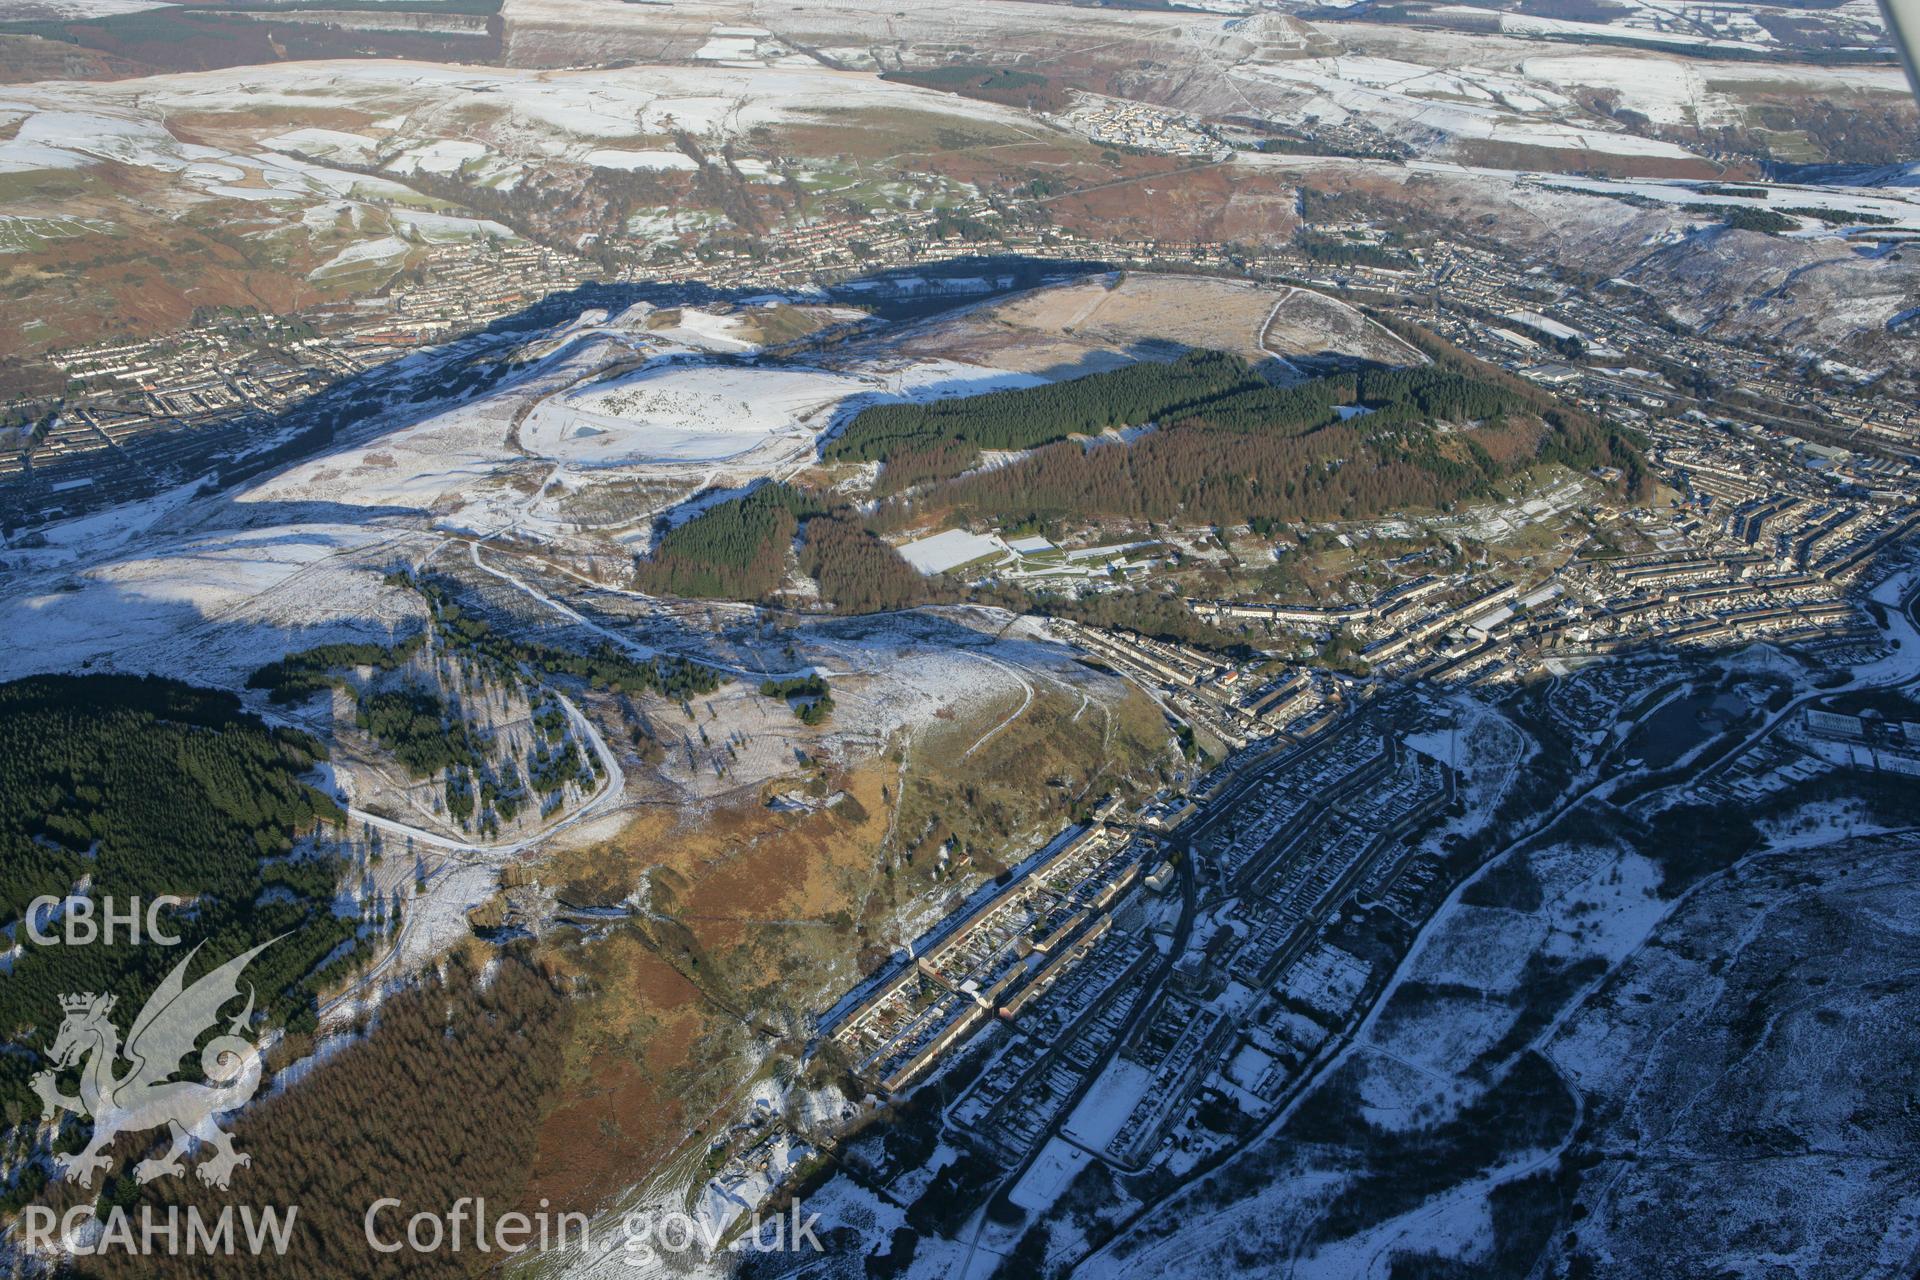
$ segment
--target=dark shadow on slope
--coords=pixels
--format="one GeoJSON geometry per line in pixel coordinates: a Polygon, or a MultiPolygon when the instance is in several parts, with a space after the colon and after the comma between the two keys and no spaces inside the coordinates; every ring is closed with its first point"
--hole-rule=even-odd
{"type": "MultiPolygon", "coordinates": [[[[550,296],[466,335],[338,381],[281,414],[247,413],[222,422],[144,433],[124,443],[67,461],[34,465],[19,478],[0,483],[0,532],[8,536],[53,521],[97,512],[206,477],[200,496],[210,497],[309,458],[407,428],[465,399],[506,388],[554,356],[515,366],[509,356],[538,331],[578,323],[596,310],[613,317],[642,301],[661,307],[739,304],[772,296],[765,287],[721,287],[697,283],[592,283],[550,296]]],[[[865,307],[882,320],[930,316],[1016,291],[1108,270],[1107,263],[1058,261],[1007,256],[958,259],[912,271],[889,271],[843,281],[824,290],[827,300],[865,307]]],[[[794,302],[819,301],[820,294],[792,294],[794,302]]],[[[779,362],[782,352],[743,358],[779,362]]],[[[790,348],[798,355],[810,347],[804,339],[790,348]]]]}

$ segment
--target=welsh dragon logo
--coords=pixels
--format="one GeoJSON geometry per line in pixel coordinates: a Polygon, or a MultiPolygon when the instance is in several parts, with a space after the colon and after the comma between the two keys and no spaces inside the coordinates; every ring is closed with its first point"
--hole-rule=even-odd
{"type": "Polygon", "coordinates": [[[194,1141],[213,1152],[195,1164],[195,1173],[205,1183],[226,1190],[234,1170],[251,1162],[213,1118],[238,1109],[253,1097],[261,1080],[262,1056],[258,1046],[241,1034],[251,1018],[255,996],[249,983],[245,1008],[200,1051],[203,1082],[172,1079],[204,1033],[218,1022],[221,1008],[239,995],[239,974],[274,938],[225,963],[188,986],[184,974],[200,946],[196,945],[167,976],[137,1016],[123,1046],[111,1017],[116,997],[89,993],[62,996],[64,1017],[47,1055],[55,1067],[36,1074],[31,1081],[50,1122],[64,1111],[88,1117],[94,1122],[91,1142],[80,1152],[56,1157],[64,1175],[85,1188],[112,1160],[105,1152],[120,1134],[167,1127],[173,1142],[163,1156],[142,1160],[133,1171],[138,1183],[185,1173],[184,1157],[194,1141]],[[77,1097],[59,1093],[55,1072],[81,1064],[77,1097]]]}

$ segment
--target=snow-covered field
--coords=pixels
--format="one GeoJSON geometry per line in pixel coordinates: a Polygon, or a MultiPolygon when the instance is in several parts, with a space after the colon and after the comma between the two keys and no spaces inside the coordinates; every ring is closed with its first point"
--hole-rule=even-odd
{"type": "Polygon", "coordinates": [[[415,606],[381,585],[377,550],[396,536],[377,527],[334,523],[297,523],[266,528],[157,539],[107,551],[91,563],[17,584],[0,601],[0,625],[15,641],[0,654],[0,680],[41,671],[116,669],[195,678],[204,683],[238,685],[252,669],[293,649],[345,639],[384,640],[410,621],[415,606]]]}
{"type": "Polygon", "coordinates": [[[809,440],[826,424],[827,412],[841,400],[868,387],[853,378],[818,370],[676,362],[652,367],[610,383],[595,383],[543,402],[524,421],[520,436],[526,448],[557,460],[587,466],[660,460],[699,461],[731,458],[776,435],[809,440]]]}
{"type": "MultiPolygon", "coordinates": [[[[1631,24],[1596,23],[1503,12],[1498,14],[1499,29],[1506,33],[1525,35],[1569,37],[1576,39],[1606,38],[1610,35],[1629,34],[1634,40],[1678,47],[1696,51],[1723,50],[1739,53],[1763,51],[1766,47],[1765,30],[1750,22],[1735,35],[1710,34],[1698,31],[1677,31],[1649,23],[1631,24]],[[1743,37],[1761,35],[1762,41],[1743,37]]],[[[1494,12],[1474,6],[1459,5],[1438,7],[1435,13],[1484,17],[1494,12]]]]}
{"type": "Polygon", "coordinates": [[[1060,1138],[1049,1140],[1030,1168],[1010,1194],[1013,1203],[1030,1210],[1045,1211],[1054,1204],[1072,1181],[1094,1159],[1086,1151],[1060,1138]]]}
{"type": "Polygon", "coordinates": [[[1798,65],[1787,69],[1764,63],[1743,63],[1737,71],[1723,70],[1700,60],[1630,52],[1557,54],[1525,59],[1520,68],[1526,78],[1565,92],[1581,87],[1617,93],[1622,107],[1641,113],[1657,125],[1697,124],[1706,127],[1741,124],[1745,116],[1741,95],[1764,89],[1786,94],[1814,91],[1839,94],[1905,92],[1905,83],[1897,68],[1873,66],[1834,68],[1798,65]]]}
{"type": "Polygon", "coordinates": [[[900,545],[898,549],[903,557],[922,574],[936,574],[990,556],[1005,556],[1008,547],[996,537],[974,534],[961,530],[947,530],[900,545]]]}
{"type": "Polygon", "coordinates": [[[16,136],[0,144],[0,170],[77,166],[108,158],[177,172],[192,160],[219,159],[222,149],[183,142],[168,129],[169,116],[231,116],[239,128],[258,113],[279,121],[347,109],[377,117],[377,123],[351,129],[281,128],[261,140],[265,148],[358,161],[377,160],[397,174],[444,173],[475,165],[561,159],[619,168],[691,168],[686,155],[668,148],[673,133],[686,132],[718,144],[768,126],[835,119],[850,110],[919,111],[1035,131],[1043,129],[1022,112],[921,88],[813,65],[798,67],[652,66],[566,71],[466,67],[396,61],[304,62],[297,77],[274,67],[244,67],[107,82],[9,86],[0,111],[26,116],[16,136]]]}
{"type": "Polygon", "coordinates": [[[2,12],[7,21],[61,21],[110,17],[164,7],[170,0],[10,0],[2,12]]]}
{"type": "Polygon", "coordinates": [[[693,171],[698,167],[691,158],[681,152],[661,149],[631,150],[603,148],[589,152],[584,158],[585,162],[597,168],[631,171],[640,170],[665,171],[693,171]]]}
{"type": "MultiPolygon", "coordinates": [[[[1703,191],[1695,184],[1647,179],[1618,181],[1561,176],[1543,176],[1534,180],[1544,186],[1628,196],[1675,205],[1701,204],[1761,209],[1818,208],[1840,214],[1862,214],[1891,220],[1891,226],[1907,230],[1920,230],[1920,192],[1909,188],[1856,189],[1843,187],[1740,182],[1730,186],[1764,193],[1757,196],[1730,195],[1722,191],[1703,191]]],[[[1826,231],[1815,223],[1814,235],[1826,231]]]]}
{"type": "Polygon", "coordinates": [[[1460,139],[1673,160],[1689,160],[1693,154],[1678,145],[1611,130],[1566,123],[1560,118],[1574,107],[1571,99],[1550,85],[1520,75],[1469,68],[1442,69],[1394,59],[1360,55],[1272,63],[1246,69],[1246,74],[1285,88],[1304,99],[1296,104],[1299,115],[1339,123],[1355,120],[1383,128],[1400,127],[1437,132],[1460,139]]]}
{"type": "MultiPolygon", "coordinates": [[[[760,146],[785,126],[875,130],[917,121],[926,131],[947,123],[994,130],[1006,139],[1050,134],[1051,127],[1010,109],[860,73],[835,71],[803,57],[798,65],[633,66],[550,72],[373,60],[301,62],[297,75],[273,65],[100,81],[62,80],[7,85],[0,95],[0,175],[68,170],[99,176],[99,200],[130,202],[129,223],[157,213],[177,217],[215,202],[243,202],[247,217],[277,222],[286,234],[248,232],[307,280],[334,290],[398,272],[425,246],[473,237],[513,238],[498,221],[465,216],[420,188],[455,180],[492,191],[511,191],[535,171],[609,169],[677,177],[695,169],[698,149],[712,155],[749,136],[760,146]]],[[[668,191],[665,224],[722,216],[668,191]]],[[[741,155],[732,165],[752,180],[771,180],[765,160],[741,155]]],[[[140,0],[73,0],[72,7],[141,9],[140,0]]],[[[636,213],[643,232],[657,223],[636,213]]]]}
{"type": "Polygon", "coordinates": [[[331,275],[351,272],[369,265],[384,266],[405,258],[410,248],[406,241],[396,236],[385,236],[374,240],[363,241],[348,245],[325,263],[309,273],[309,279],[318,280],[331,275]]]}
{"type": "Polygon", "coordinates": [[[1153,1072],[1123,1057],[1116,1057],[1091,1087],[1069,1117],[1061,1133],[1089,1150],[1101,1150],[1114,1138],[1154,1082],[1153,1072]]]}

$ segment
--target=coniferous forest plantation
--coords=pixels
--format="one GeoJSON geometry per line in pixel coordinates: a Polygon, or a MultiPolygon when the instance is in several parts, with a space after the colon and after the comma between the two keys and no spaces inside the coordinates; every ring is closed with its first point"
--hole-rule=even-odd
{"type": "Polygon", "coordinates": [[[1920,215],[1920,1],[1285,3],[1280,0],[0,0],[0,1280],[1696,1280],[1920,1280],[1920,215]]]}
{"type": "MultiPolygon", "coordinates": [[[[315,850],[292,858],[297,840],[344,818],[331,800],[300,779],[326,752],[307,735],[271,727],[242,712],[236,696],[156,678],[85,675],[36,677],[0,686],[0,911],[19,921],[35,897],[65,898],[83,884],[96,904],[181,896],[186,904],[158,917],[163,929],[180,937],[179,946],[139,945],[122,936],[111,944],[41,946],[22,935],[23,951],[0,983],[0,1019],[8,1029],[54,1031],[47,1018],[64,992],[114,992],[129,1020],[162,977],[198,942],[212,955],[228,957],[280,936],[248,969],[261,1011],[272,1024],[298,1030],[313,1026],[313,993],[333,965],[347,961],[355,922],[336,918],[330,907],[343,867],[315,850]]],[[[34,1058],[0,1054],[0,1102],[37,1114],[39,1103],[27,1086],[34,1058]]],[[[50,921],[42,928],[57,937],[62,926],[50,921]]]]}
{"type": "Polygon", "coordinates": [[[1361,368],[1282,387],[1231,353],[1197,349],[1167,364],[1143,363],[1037,387],[865,408],[822,451],[826,462],[879,462],[878,505],[866,515],[804,487],[774,480],[706,507],[691,519],[663,530],[638,572],[646,590],[691,597],[760,599],[781,585],[797,537],[802,568],[841,612],[866,612],[921,603],[932,589],[875,533],[897,531],[932,515],[955,515],[1008,528],[1068,517],[1221,525],[1368,518],[1405,509],[1442,509],[1489,492],[1498,481],[1530,466],[1556,462],[1578,470],[1614,466],[1636,487],[1646,471],[1637,444],[1625,434],[1480,361],[1420,335],[1432,362],[1416,369],[1361,368]],[[978,468],[983,450],[1020,454],[1002,466],[978,468]],[[1102,433],[1143,423],[1151,427],[1124,441],[1102,433]]]}

